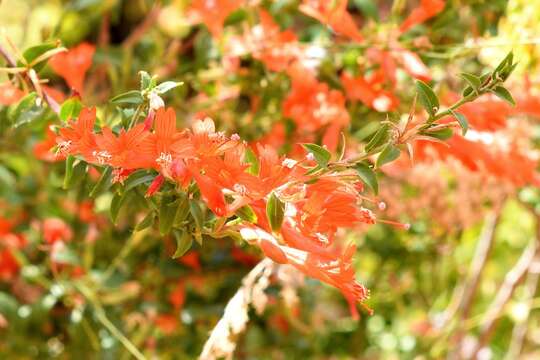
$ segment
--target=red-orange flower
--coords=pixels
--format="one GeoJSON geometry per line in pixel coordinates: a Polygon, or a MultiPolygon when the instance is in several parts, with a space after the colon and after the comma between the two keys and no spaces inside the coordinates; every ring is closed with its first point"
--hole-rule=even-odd
{"type": "Polygon", "coordinates": [[[321,0],[304,0],[299,8],[303,13],[314,18],[333,29],[337,33],[346,36],[355,41],[360,42],[364,40],[358,29],[351,15],[347,10],[347,6],[348,0],[339,0],[335,1],[321,0]]]}
{"type": "Polygon", "coordinates": [[[323,144],[327,146],[330,151],[334,151],[337,147],[339,140],[339,134],[342,129],[349,124],[350,120],[349,114],[345,106],[345,98],[341,92],[337,90],[330,89],[326,83],[321,83],[311,74],[299,66],[295,66],[289,70],[292,82],[292,88],[289,94],[283,103],[283,111],[284,115],[293,119],[297,126],[297,130],[301,135],[306,132],[311,133],[318,131],[325,127],[323,138],[323,144]]]}
{"type": "Polygon", "coordinates": [[[368,79],[362,76],[359,76],[354,78],[344,72],[340,78],[345,89],[345,93],[348,98],[352,100],[359,100],[367,106],[380,112],[386,112],[395,110],[399,104],[399,99],[389,91],[383,89],[381,83],[375,78],[368,79]]]}
{"type": "Polygon", "coordinates": [[[238,0],[193,0],[188,11],[195,21],[204,23],[208,28],[214,37],[220,37],[223,30],[224,22],[228,16],[242,5],[242,1],[238,0]]]}
{"type": "Polygon", "coordinates": [[[141,164],[146,162],[138,156],[141,154],[141,145],[149,134],[145,129],[145,125],[141,123],[127,131],[121,129],[117,137],[109,127],[103,127],[101,135],[96,135],[96,142],[99,148],[93,155],[97,162],[103,164],[107,164],[114,167],[118,167],[128,169],[139,168],[141,164]]]}
{"type": "Polygon", "coordinates": [[[0,84],[0,104],[5,106],[13,104],[17,102],[24,96],[24,92],[14,85],[9,81],[0,84]]]}
{"type": "Polygon", "coordinates": [[[96,116],[96,112],[95,108],[85,108],[81,110],[78,120],[70,122],[68,127],[64,127],[60,129],[60,133],[57,139],[58,151],[64,154],[79,154],[85,157],[86,160],[91,161],[94,157],[94,153],[97,147],[95,137],[93,131],[96,116]]]}
{"type": "Polygon", "coordinates": [[[144,141],[141,141],[139,155],[149,162],[149,166],[156,168],[156,170],[161,170],[166,177],[171,177],[171,166],[173,158],[186,158],[192,156],[193,152],[193,147],[186,136],[185,132],[178,132],[176,128],[176,116],[174,111],[171,107],[166,110],[162,107],[156,113],[154,125],[154,132],[145,137],[144,141]]]}
{"type": "Polygon", "coordinates": [[[36,158],[44,161],[51,162],[61,161],[65,159],[65,156],[62,154],[55,154],[51,149],[57,145],[56,138],[57,140],[57,135],[47,125],[46,132],[46,137],[41,141],[35,144],[33,148],[33,153],[36,158]]]}
{"type": "Polygon", "coordinates": [[[401,25],[400,30],[401,32],[405,32],[414,26],[418,24],[422,23],[438,14],[444,9],[445,5],[445,0],[421,0],[420,5],[411,11],[409,15],[401,25]]]}
{"type": "Polygon", "coordinates": [[[51,58],[49,63],[53,70],[65,80],[69,86],[80,94],[83,94],[83,86],[86,73],[92,65],[92,59],[96,48],[92,44],[86,43],[82,43],[77,46],[68,50],[67,52],[60,53],[51,58]]]}
{"type": "Polygon", "coordinates": [[[43,236],[46,243],[50,245],[58,241],[62,241],[65,242],[70,241],[73,235],[71,228],[61,219],[57,218],[48,218],[43,221],[43,236]]]}

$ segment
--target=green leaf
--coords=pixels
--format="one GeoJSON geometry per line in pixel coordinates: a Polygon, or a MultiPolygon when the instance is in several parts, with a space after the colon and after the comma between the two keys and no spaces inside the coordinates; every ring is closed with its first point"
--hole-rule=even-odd
{"type": "Polygon", "coordinates": [[[15,128],[20,126],[31,122],[39,118],[43,115],[44,111],[44,107],[37,105],[37,95],[35,92],[31,92],[21,99],[17,105],[9,114],[12,123],[15,128]]]}
{"type": "Polygon", "coordinates": [[[376,164],[377,168],[396,159],[400,156],[400,149],[395,146],[391,144],[388,144],[379,155],[377,159],[377,163],[376,164]]]}
{"type": "Polygon", "coordinates": [[[141,91],[145,90],[149,90],[149,89],[151,86],[152,81],[152,77],[145,71],[139,71],[139,74],[141,78],[140,83],[140,89],[141,91]]]}
{"type": "Polygon", "coordinates": [[[517,67],[518,63],[514,63],[506,68],[504,70],[501,74],[501,77],[503,81],[506,81],[507,79],[515,69],[517,67]]]}
{"type": "Polygon", "coordinates": [[[114,97],[110,100],[111,103],[124,104],[130,104],[137,105],[141,104],[145,101],[144,100],[140,92],[136,90],[132,90],[125,93],[118,95],[114,97]]]}
{"type": "Polygon", "coordinates": [[[159,220],[159,231],[161,235],[165,235],[169,233],[173,225],[174,220],[177,208],[175,198],[171,196],[164,196],[161,201],[158,218],[159,220]]]}
{"type": "Polygon", "coordinates": [[[505,68],[510,67],[512,66],[513,62],[513,53],[511,50],[499,64],[493,72],[496,77],[496,74],[504,72],[505,68]]]}
{"type": "Polygon", "coordinates": [[[266,207],[266,214],[272,231],[277,232],[280,230],[284,219],[285,204],[272,192],[268,200],[266,207]]]}
{"type": "Polygon", "coordinates": [[[162,94],[167,92],[175,88],[184,84],[183,82],[165,81],[167,82],[160,83],[155,89],[155,90],[158,94],[162,94]]]}
{"type": "Polygon", "coordinates": [[[154,180],[155,176],[154,174],[149,173],[145,170],[138,170],[129,175],[129,176],[124,182],[125,191],[128,191],[134,188],[139,185],[144,184],[148,185],[154,180]]]}
{"type": "MultiPolygon", "coordinates": [[[[47,52],[57,47],[57,42],[49,42],[27,48],[22,55],[26,62],[26,64],[29,64],[37,58],[47,52]]],[[[33,68],[37,71],[41,70],[41,68],[45,65],[45,61],[43,61],[38,64],[34,64],[33,68]]],[[[18,66],[25,66],[19,60],[18,66]]]]}
{"type": "Polygon", "coordinates": [[[426,135],[436,138],[443,141],[449,139],[451,136],[452,138],[453,133],[452,129],[448,128],[446,128],[444,129],[438,130],[430,132],[427,132],[426,135]]]}
{"type": "Polygon", "coordinates": [[[465,136],[468,130],[469,126],[467,118],[462,114],[454,111],[452,110],[450,110],[450,111],[455,118],[456,118],[459,124],[462,129],[462,135],[465,136]]]}
{"type": "Polygon", "coordinates": [[[481,78],[475,75],[464,72],[459,75],[477,92],[478,92],[478,90],[481,86],[482,83],[481,78]]]}
{"type": "Polygon", "coordinates": [[[184,255],[192,246],[193,242],[193,238],[189,232],[185,230],[181,231],[182,232],[176,231],[174,233],[176,239],[177,247],[177,248],[175,252],[172,257],[174,259],[178,258],[184,255]]]}
{"type": "Polygon", "coordinates": [[[203,229],[204,223],[204,215],[202,210],[199,204],[196,200],[190,200],[189,204],[190,206],[190,212],[195,222],[196,227],[199,232],[203,229]]]}
{"type": "Polygon", "coordinates": [[[187,217],[190,212],[190,207],[189,200],[186,193],[180,192],[179,197],[177,201],[177,208],[174,221],[174,226],[179,226],[185,221],[187,217]]]}
{"type": "Polygon", "coordinates": [[[471,86],[467,86],[462,92],[462,96],[465,97],[471,94],[474,90],[471,86]]]}
{"type": "Polygon", "coordinates": [[[247,172],[253,175],[257,176],[259,173],[260,165],[259,160],[256,155],[251,148],[248,147],[245,152],[245,156],[244,161],[251,165],[250,166],[247,170],[247,172]]]}
{"type": "Polygon", "coordinates": [[[319,166],[323,168],[327,166],[331,156],[330,152],[322,147],[315,144],[305,143],[301,145],[310,153],[313,154],[315,160],[319,166]]]}
{"type": "Polygon", "coordinates": [[[139,231],[143,230],[153,225],[155,220],[155,215],[154,211],[150,211],[145,217],[142,221],[137,224],[134,230],[138,232],[139,231]]]}
{"type": "Polygon", "coordinates": [[[78,99],[76,98],[70,98],[63,103],[60,109],[60,111],[59,116],[62,121],[66,122],[70,120],[78,117],[80,112],[82,109],[82,105],[78,99]]]}
{"type": "Polygon", "coordinates": [[[63,185],[63,189],[67,189],[69,188],[72,181],[73,173],[74,166],[77,159],[72,155],[68,155],[65,162],[65,171],[63,185]]]}
{"type": "Polygon", "coordinates": [[[354,0],[354,4],[368,17],[370,17],[377,21],[379,21],[379,17],[377,5],[376,1],[372,0],[354,0]]]}
{"type": "Polygon", "coordinates": [[[254,211],[249,205],[245,205],[237,210],[235,214],[240,218],[251,223],[256,223],[258,219],[257,216],[254,211]]]}
{"type": "Polygon", "coordinates": [[[439,101],[436,95],[430,86],[420,80],[416,80],[416,87],[419,95],[419,99],[421,103],[426,110],[430,115],[430,116],[434,116],[438,110],[440,106],[439,101]]]}
{"type": "Polygon", "coordinates": [[[373,170],[367,163],[362,162],[355,165],[355,169],[363,182],[377,195],[378,193],[378,183],[376,174],[373,170]]]}
{"type": "Polygon", "coordinates": [[[110,216],[113,223],[116,224],[117,219],[121,208],[129,196],[130,193],[126,191],[127,192],[119,193],[115,193],[111,202],[110,209],[110,216]]]}
{"type": "Polygon", "coordinates": [[[92,189],[89,195],[89,196],[93,198],[111,184],[112,172],[112,168],[110,167],[106,167],[101,174],[100,178],[99,179],[92,189]]]}
{"type": "Polygon", "coordinates": [[[510,105],[515,106],[516,104],[510,92],[505,88],[501,86],[498,86],[490,92],[494,93],[497,97],[509,103],[510,105]]]}
{"type": "Polygon", "coordinates": [[[387,141],[388,137],[388,130],[389,128],[387,124],[385,124],[379,128],[375,134],[368,143],[365,148],[365,151],[369,153],[373,151],[375,149],[382,145],[387,141]]]}

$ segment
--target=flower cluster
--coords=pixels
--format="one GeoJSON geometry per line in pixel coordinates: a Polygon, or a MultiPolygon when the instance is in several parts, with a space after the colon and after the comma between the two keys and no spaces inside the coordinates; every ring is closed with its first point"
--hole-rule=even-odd
{"type": "Polygon", "coordinates": [[[312,175],[317,165],[311,152],[299,161],[279,156],[273,148],[260,145],[252,149],[236,135],[228,136],[216,130],[213,121],[208,118],[196,121],[190,130],[177,130],[174,109],[159,108],[155,114],[151,111],[146,121],[127,130],[121,129],[116,135],[110,127],[102,127],[98,133],[94,131],[96,114],[94,109],[83,109],[77,120],[60,129],[57,141],[57,151],[61,154],[81,157],[92,165],[114,167],[114,182],[122,182],[136,169],[146,169],[156,174],[147,191],[146,196],[152,196],[167,182],[175,184],[180,191],[190,192],[194,184],[200,193],[200,198],[217,218],[229,218],[248,206],[255,215],[255,221],[232,222],[221,230],[238,231],[244,239],[257,243],[265,254],[277,262],[290,264],[307,274],[339,288],[351,303],[365,301],[369,292],[356,281],[352,260],[356,245],[342,242],[335,234],[341,229],[376,223],[374,212],[361,206],[363,185],[355,171],[328,171],[318,175],[312,175]],[[277,202],[277,212],[281,206],[281,223],[276,227],[267,207],[271,201],[277,202]]]}

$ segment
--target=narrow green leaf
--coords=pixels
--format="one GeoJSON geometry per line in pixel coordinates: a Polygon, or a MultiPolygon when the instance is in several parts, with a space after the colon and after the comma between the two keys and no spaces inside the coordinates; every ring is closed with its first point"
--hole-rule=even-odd
{"type": "Polygon", "coordinates": [[[68,155],[65,162],[65,172],[63,184],[63,189],[68,189],[70,186],[72,179],[73,175],[73,171],[76,159],[73,155],[68,155]]]}
{"type": "Polygon", "coordinates": [[[82,105],[78,99],[76,98],[70,98],[63,103],[60,109],[60,111],[59,116],[62,121],[66,122],[70,120],[78,117],[80,112],[82,109],[82,105]]]}
{"type": "MultiPolygon", "coordinates": [[[[21,66],[29,64],[37,58],[43,54],[57,47],[57,42],[49,42],[30,47],[25,50],[22,55],[27,64],[23,64],[19,61],[17,66],[21,66]]],[[[45,62],[41,62],[38,64],[34,64],[34,70],[39,71],[45,64],[45,62]]]]}
{"type": "Polygon", "coordinates": [[[416,80],[416,87],[419,95],[419,99],[421,103],[428,113],[432,116],[437,112],[440,106],[439,101],[436,95],[430,86],[420,80],[416,80]]]}
{"type": "Polygon", "coordinates": [[[126,191],[127,192],[119,193],[115,193],[111,202],[110,211],[110,218],[115,225],[121,208],[126,201],[126,200],[129,196],[130,193],[126,191]]]}
{"type": "Polygon", "coordinates": [[[196,227],[199,232],[203,229],[204,223],[204,215],[202,210],[199,204],[196,200],[190,200],[189,204],[190,206],[190,212],[195,222],[196,227]]]}
{"type": "Polygon", "coordinates": [[[285,204],[272,192],[268,200],[266,207],[266,214],[272,231],[277,232],[280,230],[284,219],[285,204]]]}
{"type": "Polygon", "coordinates": [[[361,162],[356,164],[355,169],[363,182],[377,195],[378,193],[378,184],[377,177],[375,173],[371,167],[365,162],[361,162]]]}
{"type": "Polygon", "coordinates": [[[174,197],[170,196],[164,196],[161,201],[158,219],[159,219],[159,231],[161,235],[167,235],[171,230],[174,220],[177,208],[174,197]]]}
{"type": "Polygon", "coordinates": [[[147,71],[139,71],[139,74],[141,78],[140,83],[140,91],[147,90],[150,88],[152,78],[147,71]]]}
{"type": "Polygon", "coordinates": [[[505,88],[501,86],[498,86],[490,92],[494,93],[497,97],[509,103],[510,105],[515,106],[516,104],[510,92],[505,88]]]}
{"type": "Polygon", "coordinates": [[[331,156],[330,152],[322,147],[315,144],[305,143],[301,145],[308,151],[308,152],[312,154],[315,160],[319,166],[323,168],[327,166],[331,156]]]}
{"type": "Polygon", "coordinates": [[[252,149],[248,147],[245,152],[245,156],[244,161],[250,164],[250,166],[247,170],[247,172],[251,174],[256,176],[259,174],[259,170],[260,166],[258,158],[255,154],[252,149]]]}
{"type": "Polygon", "coordinates": [[[382,145],[387,141],[388,137],[388,131],[389,127],[386,123],[385,125],[381,126],[373,136],[366,146],[365,151],[369,153],[373,151],[375,149],[382,145]]]}
{"type": "Polygon", "coordinates": [[[89,196],[93,198],[98,194],[109,186],[111,182],[112,174],[112,168],[110,167],[106,167],[101,174],[101,175],[97,183],[95,184],[90,193],[89,196]]]}
{"type": "Polygon", "coordinates": [[[461,77],[477,92],[480,87],[482,82],[481,81],[480,77],[479,77],[475,75],[463,72],[463,73],[460,74],[460,78],[461,77]]]}
{"type": "Polygon", "coordinates": [[[391,144],[388,144],[379,155],[377,159],[377,163],[376,164],[377,168],[380,167],[385,164],[393,161],[398,158],[400,154],[400,149],[395,146],[391,144]]]}
{"type": "Polygon", "coordinates": [[[177,208],[174,221],[174,226],[179,226],[185,221],[188,216],[190,212],[190,207],[189,200],[187,196],[188,195],[183,192],[179,192],[179,197],[177,201],[177,208]]]}
{"type": "Polygon", "coordinates": [[[465,136],[468,130],[469,126],[467,118],[462,114],[454,111],[452,110],[450,110],[450,111],[455,118],[456,118],[459,124],[462,129],[462,135],[465,136]]]}
{"type": "Polygon", "coordinates": [[[150,211],[141,222],[138,223],[135,228],[135,231],[140,231],[152,226],[154,224],[155,218],[155,213],[152,211],[150,211]]]}
{"type": "Polygon", "coordinates": [[[251,223],[256,223],[258,219],[257,216],[254,211],[249,205],[245,205],[237,210],[235,214],[240,218],[251,223]]]}
{"type": "Polygon", "coordinates": [[[503,72],[506,67],[511,66],[512,66],[513,60],[513,53],[511,50],[499,64],[493,72],[495,74],[497,74],[503,72]]]}
{"type": "Polygon", "coordinates": [[[129,175],[129,176],[124,182],[125,191],[128,191],[134,188],[139,185],[143,184],[148,185],[154,180],[155,176],[155,175],[145,170],[139,170],[135,172],[129,175]]]}
{"type": "Polygon", "coordinates": [[[474,90],[471,86],[467,86],[462,92],[462,96],[465,97],[471,94],[474,90]]]}
{"type": "Polygon", "coordinates": [[[137,105],[142,104],[144,100],[140,92],[136,90],[132,90],[125,93],[118,95],[114,97],[110,100],[111,103],[124,104],[130,104],[137,105]]]}
{"type": "Polygon", "coordinates": [[[175,252],[172,257],[174,259],[178,258],[184,255],[192,246],[193,242],[193,238],[191,234],[187,231],[185,230],[181,230],[183,231],[175,231],[174,233],[175,239],[176,237],[177,248],[175,252]]]}
{"type": "Polygon", "coordinates": [[[167,92],[175,88],[184,84],[183,82],[166,81],[167,82],[160,83],[157,87],[156,85],[155,90],[158,94],[162,94],[167,92]]]}
{"type": "Polygon", "coordinates": [[[446,129],[443,129],[435,131],[427,132],[426,135],[436,138],[440,140],[448,140],[451,136],[452,138],[453,133],[452,129],[448,128],[444,128],[446,129]]]}

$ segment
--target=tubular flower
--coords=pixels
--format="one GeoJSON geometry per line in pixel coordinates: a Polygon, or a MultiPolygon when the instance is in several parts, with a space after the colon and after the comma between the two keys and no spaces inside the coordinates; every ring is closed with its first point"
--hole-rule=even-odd
{"type": "MultiPolygon", "coordinates": [[[[173,158],[185,158],[190,157],[193,153],[193,147],[186,137],[184,132],[178,132],[176,128],[176,116],[173,109],[160,108],[157,112],[155,118],[154,132],[149,134],[145,138],[140,145],[139,155],[148,160],[150,166],[161,172],[167,177],[171,177],[171,167],[173,158]]],[[[145,128],[148,126],[145,123],[145,128]]]]}
{"type": "Polygon", "coordinates": [[[106,127],[102,128],[102,134],[96,136],[96,142],[99,148],[93,152],[94,159],[99,163],[127,169],[138,168],[143,160],[136,155],[141,154],[141,145],[149,134],[144,128],[144,124],[139,124],[126,132],[123,128],[116,137],[110,128],[106,127]]]}
{"type": "Polygon", "coordinates": [[[49,63],[54,71],[64,79],[70,87],[80,94],[83,94],[83,86],[86,73],[92,65],[92,59],[95,52],[95,47],[88,43],[82,43],[66,52],[57,54],[50,59],[49,63]]]}
{"type": "Polygon", "coordinates": [[[35,144],[33,148],[33,152],[35,157],[41,160],[48,162],[55,162],[64,160],[64,156],[61,154],[55,154],[50,150],[57,144],[56,140],[57,136],[51,129],[50,127],[47,127],[46,132],[46,137],[41,141],[35,144]]]}
{"type": "Polygon", "coordinates": [[[419,6],[412,10],[410,14],[400,26],[400,30],[402,33],[407,31],[414,26],[424,22],[429,19],[435,16],[443,10],[445,6],[445,0],[421,0],[419,6]]]}
{"type": "Polygon", "coordinates": [[[58,152],[64,155],[80,154],[88,161],[92,161],[97,147],[95,136],[93,130],[96,117],[96,112],[95,108],[90,109],[86,108],[81,110],[79,117],[76,121],[71,121],[68,125],[70,126],[61,128],[57,140],[57,144],[58,152]]]}
{"type": "Polygon", "coordinates": [[[329,150],[335,150],[337,147],[339,136],[341,129],[349,124],[350,120],[350,116],[345,107],[345,98],[343,94],[337,90],[330,90],[327,84],[319,82],[315,77],[298,66],[296,66],[288,70],[292,80],[292,89],[283,104],[283,109],[284,115],[293,119],[297,126],[298,133],[306,132],[311,133],[324,129],[323,144],[327,146],[329,150]]]}
{"type": "Polygon", "coordinates": [[[214,37],[220,37],[223,30],[225,19],[242,5],[242,2],[238,0],[192,0],[189,10],[189,14],[194,22],[201,22],[205,24],[214,37]]]}
{"type": "Polygon", "coordinates": [[[228,47],[227,52],[231,58],[236,58],[246,54],[250,54],[256,59],[261,61],[269,70],[278,72],[286,70],[292,64],[298,61],[302,63],[306,61],[306,56],[305,51],[301,48],[296,35],[292,30],[281,31],[279,26],[275,22],[270,14],[264,10],[260,10],[259,15],[260,23],[250,29],[240,37],[234,37],[231,41],[226,44],[228,47]]]}
{"type": "Polygon", "coordinates": [[[360,42],[364,40],[358,29],[351,15],[347,10],[347,6],[348,0],[327,1],[325,0],[304,0],[300,6],[300,10],[307,15],[314,18],[333,29],[338,34],[346,36],[355,41],[360,42]]]}
{"type": "Polygon", "coordinates": [[[361,76],[354,78],[343,72],[341,80],[346,91],[347,97],[352,100],[358,100],[360,101],[369,107],[380,112],[386,112],[395,110],[399,104],[399,99],[390,92],[383,89],[380,82],[376,78],[367,79],[361,76]]]}
{"type": "Polygon", "coordinates": [[[27,242],[25,238],[21,235],[13,233],[13,227],[16,225],[11,221],[0,216],[0,280],[7,281],[12,280],[18,272],[20,267],[18,262],[13,254],[13,250],[23,248],[27,242]]]}

